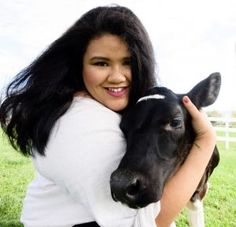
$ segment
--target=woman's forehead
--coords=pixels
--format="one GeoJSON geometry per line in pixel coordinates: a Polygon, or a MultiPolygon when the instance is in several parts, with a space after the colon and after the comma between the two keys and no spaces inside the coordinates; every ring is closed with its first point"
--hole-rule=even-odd
{"type": "Polygon", "coordinates": [[[130,53],[127,45],[126,42],[124,42],[122,38],[116,35],[109,34],[105,34],[101,36],[95,38],[90,41],[86,51],[86,54],[92,57],[98,56],[109,55],[116,55],[116,56],[120,55],[123,57],[129,57],[130,55],[130,53]]]}

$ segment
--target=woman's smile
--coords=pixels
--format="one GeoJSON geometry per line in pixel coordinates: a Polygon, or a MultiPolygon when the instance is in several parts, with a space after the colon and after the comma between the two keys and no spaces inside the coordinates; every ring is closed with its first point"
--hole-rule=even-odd
{"type": "Polygon", "coordinates": [[[106,88],[108,92],[109,95],[116,97],[121,97],[127,94],[127,93],[129,89],[128,87],[122,87],[118,88],[106,88]]]}

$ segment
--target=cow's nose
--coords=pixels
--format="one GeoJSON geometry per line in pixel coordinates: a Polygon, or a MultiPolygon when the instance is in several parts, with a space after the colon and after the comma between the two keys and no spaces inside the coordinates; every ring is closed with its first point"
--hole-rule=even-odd
{"type": "Polygon", "coordinates": [[[136,176],[135,176],[130,183],[130,184],[127,185],[126,190],[126,194],[127,198],[132,199],[130,200],[135,200],[136,196],[143,190],[145,190],[146,186],[142,181],[140,177],[136,176]]]}
{"type": "Polygon", "coordinates": [[[144,177],[141,175],[130,171],[118,169],[111,175],[110,183],[111,187],[111,193],[114,200],[117,201],[117,200],[127,204],[127,205],[132,206],[134,207],[139,206],[139,201],[141,196],[145,191],[147,187],[144,180],[144,177]]]}

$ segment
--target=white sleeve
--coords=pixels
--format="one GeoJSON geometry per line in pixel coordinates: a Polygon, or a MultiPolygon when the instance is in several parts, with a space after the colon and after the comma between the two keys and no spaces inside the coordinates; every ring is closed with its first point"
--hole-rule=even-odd
{"type": "Polygon", "coordinates": [[[125,151],[125,142],[122,133],[119,128],[120,116],[110,111],[99,108],[95,109],[89,109],[82,110],[76,108],[62,117],[55,126],[50,138],[46,151],[46,156],[37,156],[35,161],[38,171],[44,176],[54,181],[70,194],[77,201],[87,207],[96,222],[102,227],[120,227],[143,226],[137,220],[137,210],[129,208],[117,202],[114,202],[111,196],[109,183],[111,174],[117,167],[125,151]]]}

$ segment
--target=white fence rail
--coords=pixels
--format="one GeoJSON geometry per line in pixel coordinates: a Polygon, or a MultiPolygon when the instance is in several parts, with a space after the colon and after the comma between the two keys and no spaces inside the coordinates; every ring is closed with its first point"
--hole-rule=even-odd
{"type": "Polygon", "coordinates": [[[209,117],[209,119],[213,124],[216,131],[217,132],[224,132],[224,134],[223,136],[219,136],[218,135],[217,140],[222,141],[225,143],[225,148],[228,149],[229,149],[230,142],[236,142],[236,126],[235,128],[236,122],[236,118],[224,117],[209,117]],[[233,123],[235,124],[232,124],[233,123]]]}

